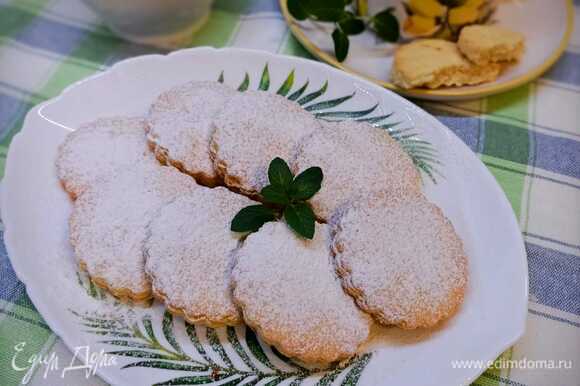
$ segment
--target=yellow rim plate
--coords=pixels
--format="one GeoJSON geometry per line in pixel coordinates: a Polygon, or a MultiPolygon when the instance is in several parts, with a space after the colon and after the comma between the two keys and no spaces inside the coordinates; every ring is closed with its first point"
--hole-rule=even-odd
{"type": "Polygon", "coordinates": [[[504,81],[496,81],[485,85],[481,85],[476,88],[469,87],[444,88],[435,90],[418,88],[412,89],[403,89],[390,82],[373,77],[337,61],[335,57],[323,51],[314,43],[308,37],[294,20],[288,11],[287,0],[279,0],[280,6],[286,22],[296,39],[315,57],[327,63],[348,73],[362,77],[376,84],[408,97],[437,100],[462,100],[482,97],[507,91],[529,82],[539,77],[556,62],[566,49],[573,29],[574,21],[574,9],[573,0],[566,0],[566,28],[559,45],[542,64],[515,78],[504,81]]]}

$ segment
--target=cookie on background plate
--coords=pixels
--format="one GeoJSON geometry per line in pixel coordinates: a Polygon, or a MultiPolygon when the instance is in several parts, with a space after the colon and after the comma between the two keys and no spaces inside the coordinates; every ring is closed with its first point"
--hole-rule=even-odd
{"type": "Polygon", "coordinates": [[[471,61],[479,65],[485,65],[490,63],[518,61],[524,53],[524,36],[520,33],[498,25],[473,25],[464,27],[461,32],[457,43],[460,51],[471,61]]]}
{"type": "Polygon", "coordinates": [[[211,138],[210,150],[215,169],[223,178],[227,186],[250,196],[257,196],[262,188],[268,184],[267,170],[270,162],[277,157],[287,160],[291,157],[293,149],[301,138],[320,128],[320,123],[312,114],[304,110],[300,105],[281,96],[261,91],[247,91],[235,95],[217,114],[214,120],[215,130],[211,138]]]}
{"type": "Polygon", "coordinates": [[[361,309],[373,316],[376,321],[384,325],[396,325],[406,329],[431,327],[453,315],[463,301],[468,279],[468,262],[462,244],[452,225],[439,208],[422,196],[385,200],[360,201],[344,208],[340,216],[333,223],[333,250],[338,273],[342,280],[344,289],[354,298],[361,309]]]}
{"type": "Polygon", "coordinates": [[[219,178],[215,171],[209,155],[209,143],[213,128],[213,119],[217,113],[237,91],[221,83],[208,81],[193,81],[173,88],[161,94],[151,106],[148,117],[148,139],[157,159],[163,164],[169,164],[194,177],[201,184],[213,186],[219,182],[219,178]]]}
{"type": "Polygon", "coordinates": [[[160,166],[152,157],[150,162],[104,176],[98,179],[74,202],[71,216],[69,220],[70,240],[76,258],[81,268],[87,271],[93,282],[99,286],[107,289],[114,295],[122,299],[141,301],[151,298],[151,285],[145,273],[145,262],[143,251],[147,226],[160,208],[179,196],[188,194],[199,187],[192,178],[171,167],[160,166]]]}
{"type": "Polygon", "coordinates": [[[132,168],[148,159],[152,159],[148,149],[145,131],[145,121],[141,118],[114,117],[110,118],[102,118],[86,124],[68,134],[64,141],[59,148],[56,163],[57,174],[65,190],[74,199],[90,186],[95,179],[102,175],[107,175],[122,169],[132,168]]]}
{"type": "Polygon", "coordinates": [[[436,88],[447,86],[455,86],[474,85],[495,80],[501,71],[501,65],[493,63],[483,66],[475,65],[463,56],[455,43],[438,39],[424,39],[414,41],[398,48],[395,55],[391,78],[396,85],[406,89],[418,87],[436,88]]]}
{"type": "Polygon", "coordinates": [[[411,159],[398,143],[384,130],[366,123],[348,120],[339,122],[322,122],[322,128],[301,140],[291,163],[294,170],[303,170],[313,165],[321,167],[324,173],[322,188],[310,201],[314,211],[318,218],[324,221],[328,221],[337,208],[348,201],[377,192],[386,192],[390,195],[399,196],[421,191],[421,178],[411,159]]]}
{"type": "Polygon", "coordinates": [[[336,275],[328,246],[328,226],[317,223],[314,240],[301,239],[284,222],[271,222],[263,225],[257,233],[250,234],[236,254],[236,263],[233,273],[234,301],[240,306],[245,323],[256,331],[265,342],[276,347],[283,354],[307,363],[326,364],[351,357],[368,337],[370,321],[356,306],[351,298],[345,294],[336,275]]]}
{"type": "Polygon", "coordinates": [[[146,270],[152,282],[154,296],[162,300],[172,313],[182,316],[190,323],[199,323],[213,327],[238,324],[242,321],[240,313],[232,300],[230,281],[234,251],[238,248],[242,234],[231,232],[230,227],[231,221],[238,211],[254,202],[245,197],[220,187],[212,189],[200,187],[190,193],[180,197],[162,208],[149,225],[149,235],[145,244],[146,270]]]}

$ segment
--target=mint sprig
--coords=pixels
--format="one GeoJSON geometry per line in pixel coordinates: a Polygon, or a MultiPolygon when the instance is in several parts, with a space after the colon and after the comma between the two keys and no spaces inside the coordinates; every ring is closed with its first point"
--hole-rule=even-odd
{"type": "Polygon", "coordinates": [[[263,204],[249,206],[240,210],[231,222],[231,230],[235,232],[255,232],[266,222],[273,221],[284,218],[288,226],[301,236],[308,239],[313,239],[315,231],[315,216],[307,201],[311,198],[320,190],[323,178],[322,170],[318,167],[310,167],[295,177],[284,160],[277,157],[269,164],[268,175],[270,185],[265,186],[260,193],[263,200],[263,204]]]}
{"type": "Polygon", "coordinates": [[[335,56],[339,62],[343,62],[347,57],[350,45],[349,40],[349,35],[356,35],[361,33],[366,29],[373,31],[380,39],[391,42],[395,42],[399,40],[400,32],[399,34],[400,27],[397,19],[393,13],[395,8],[389,7],[378,13],[373,16],[365,16],[366,11],[359,6],[364,2],[356,2],[360,5],[355,7],[351,4],[353,0],[288,0],[287,4],[288,10],[294,19],[299,20],[309,19],[321,22],[329,22],[334,23],[334,29],[331,35],[334,43],[335,56]],[[357,11],[357,14],[353,13],[353,9],[357,11]]]}

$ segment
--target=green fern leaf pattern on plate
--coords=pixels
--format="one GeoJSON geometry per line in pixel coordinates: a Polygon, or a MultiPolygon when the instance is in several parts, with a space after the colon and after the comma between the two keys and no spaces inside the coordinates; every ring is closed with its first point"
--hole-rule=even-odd
{"type": "Polygon", "coordinates": [[[242,82],[238,87],[237,91],[245,91],[248,89],[250,81],[249,75],[250,74],[246,73],[242,82]]]}
{"type": "Polygon", "coordinates": [[[304,105],[316,99],[325,93],[326,93],[328,87],[328,83],[326,80],[325,82],[321,88],[313,92],[312,92],[297,100],[297,104],[304,105]]]}
{"type": "Polygon", "coordinates": [[[94,326],[86,332],[100,335],[101,330],[109,333],[107,338],[98,342],[109,347],[107,354],[125,358],[131,362],[123,365],[121,369],[145,368],[180,372],[175,376],[154,385],[190,385],[207,384],[234,385],[242,384],[247,385],[277,385],[283,382],[297,386],[307,379],[314,379],[319,385],[329,385],[342,376],[340,386],[355,385],[362,371],[372,356],[372,353],[363,354],[330,369],[307,368],[262,344],[252,330],[243,326],[237,327],[211,328],[199,326],[199,332],[195,325],[187,323],[180,318],[178,323],[183,323],[189,341],[179,341],[175,333],[175,320],[167,311],[158,322],[153,316],[145,315],[135,322],[128,322],[124,316],[114,317],[83,314],[72,311],[83,326],[94,326]],[[190,344],[188,352],[196,352],[194,358],[183,351],[181,346],[190,344]],[[163,340],[159,339],[160,335],[155,332],[160,330],[163,334],[163,340]],[[199,334],[204,332],[206,340],[202,341],[199,334]]]}
{"type": "Polygon", "coordinates": [[[79,284],[86,292],[90,297],[97,299],[103,299],[107,296],[105,292],[100,287],[96,286],[93,282],[88,276],[86,272],[82,271],[77,271],[77,280],[79,284]]]}
{"type": "Polygon", "coordinates": [[[292,87],[293,86],[295,70],[292,70],[284,82],[280,87],[277,92],[278,95],[285,96],[288,94],[292,87]]]}
{"type": "Polygon", "coordinates": [[[258,88],[259,90],[266,91],[269,89],[270,85],[270,79],[268,67],[267,63],[264,67],[260,81],[258,88]]]}
{"type": "Polygon", "coordinates": [[[304,92],[305,92],[309,85],[309,80],[306,80],[306,81],[303,86],[288,96],[288,99],[292,101],[294,101],[301,97],[304,92]]]}

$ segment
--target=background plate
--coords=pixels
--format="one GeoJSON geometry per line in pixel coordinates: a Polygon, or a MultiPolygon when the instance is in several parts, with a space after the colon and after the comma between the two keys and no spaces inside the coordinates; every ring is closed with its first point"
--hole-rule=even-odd
{"type": "Polygon", "coordinates": [[[163,382],[182,377],[192,383],[192,373],[207,380],[216,367],[224,376],[221,382],[250,382],[260,377],[262,385],[272,380],[286,385],[303,378],[302,383],[381,385],[464,385],[477,377],[484,369],[452,367],[453,360],[493,360],[524,333],[528,297],[526,257],[520,232],[509,203],[492,176],[470,150],[450,131],[433,117],[406,100],[380,87],[317,62],[248,50],[197,48],[175,52],[167,56],[154,55],[139,57],[118,63],[105,72],[69,87],[58,97],[32,109],[26,117],[23,130],[14,138],[9,151],[1,201],[6,244],[12,264],[18,276],[26,285],[29,296],[50,327],[71,349],[89,344],[91,351],[117,352],[116,364],[98,368],[98,374],[113,385],[139,385],[163,382]],[[338,106],[325,111],[372,111],[365,116],[391,115],[388,122],[401,122],[394,127],[412,128],[438,151],[441,175],[436,185],[425,177],[426,195],[441,207],[453,223],[464,242],[469,258],[470,281],[464,305],[456,316],[437,329],[428,331],[402,331],[394,327],[380,330],[366,349],[370,354],[329,373],[302,370],[256,342],[252,333],[244,328],[216,329],[185,325],[181,318],[172,319],[157,302],[151,309],[120,304],[92,286],[86,278],[78,273],[68,240],[67,220],[72,207],[55,174],[54,162],[58,147],[69,131],[88,121],[104,116],[145,114],[151,102],[162,91],[189,80],[217,80],[221,73],[225,83],[278,92],[288,89],[288,97],[307,83],[305,94],[323,89],[325,94],[311,103],[353,95],[338,106]]]}
{"type": "MultiPolygon", "coordinates": [[[[574,10],[572,0],[514,0],[501,2],[493,18],[500,24],[523,33],[526,39],[526,52],[519,63],[506,69],[496,81],[476,86],[442,88],[433,90],[425,89],[414,89],[406,90],[398,87],[390,82],[390,75],[394,51],[398,45],[383,42],[367,31],[359,35],[349,37],[350,41],[349,57],[340,64],[335,58],[332,40],[330,36],[332,25],[328,23],[314,23],[308,20],[300,22],[295,21],[288,12],[287,0],[280,0],[282,12],[293,34],[312,55],[344,71],[361,76],[379,85],[410,97],[437,100],[459,100],[476,98],[507,91],[531,81],[539,76],[555,63],[567,46],[573,27],[574,10]]],[[[400,20],[404,19],[405,14],[400,0],[369,0],[370,14],[383,9],[388,5],[393,5],[400,20]]]]}

